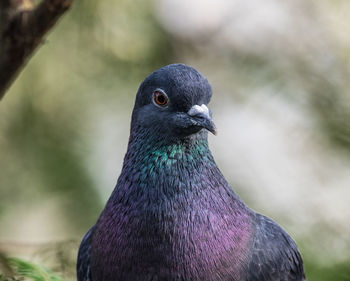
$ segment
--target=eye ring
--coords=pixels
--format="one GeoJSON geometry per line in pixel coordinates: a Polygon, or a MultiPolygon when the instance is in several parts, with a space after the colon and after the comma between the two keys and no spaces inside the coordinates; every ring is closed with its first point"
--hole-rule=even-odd
{"type": "Polygon", "coordinates": [[[169,102],[169,98],[168,97],[164,91],[160,89],[156,89],[153,93],[153,103],[157,106],[161,107],[165,107],[167,106],[169,102]]]}

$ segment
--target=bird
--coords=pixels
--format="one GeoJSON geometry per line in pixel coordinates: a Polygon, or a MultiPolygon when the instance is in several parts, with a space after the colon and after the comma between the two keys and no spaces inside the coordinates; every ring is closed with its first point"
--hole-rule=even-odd
{"type": "Polygon", "coordinates": [[[77,281],[84,281],[299,281],[306,280],[302,258],[296,244],[283,228],[270,218],[256,212],[247,206],[230,185],[217,166],[208,145],[208,133],[216,134],[217,130],[212,117],[212,113],[208,106],[212,96],[212,87],[206,78],[194,68],[184,64],[178,63],[165,66],[148,75],[138,89],[132,114],[129,141],[120,176],[112,193],[96,223],[85,235],[79,248],[77,266],[77,281]]]}

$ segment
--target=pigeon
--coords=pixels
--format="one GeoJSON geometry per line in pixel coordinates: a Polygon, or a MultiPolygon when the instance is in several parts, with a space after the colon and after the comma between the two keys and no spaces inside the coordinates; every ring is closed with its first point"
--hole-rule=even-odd
{"type": "Polygon", "coordinates": [[[275,221],[254,211],[245,204],[226,180],[216,164],[208,145],[208,131],[216,135],[216,129],[208,104],[212,95],[212,89],[207,79],[195,69],[184,64],[173,64],[162,67],[151,74],[141,83],[137,93],[131,120],[130,138],[122,169],[115,188],[96,223],[87,233],[81,243],[78,255],[77,270],[77,281],[300,281],[305,280],[305,276],[302,258],[294,241],[275,221]]]}

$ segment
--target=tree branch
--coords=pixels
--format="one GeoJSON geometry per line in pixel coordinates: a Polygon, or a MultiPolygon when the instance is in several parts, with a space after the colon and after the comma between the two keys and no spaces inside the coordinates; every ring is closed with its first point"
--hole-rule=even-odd
{"type": "Polygon", "coordinates": [[[44,0],[35,7],[34,0],[0,0],[0,99],[4,96],[7,90],[10,86],[35,50],[44,39],[45,34],[54,26],[57,21],[71,6],[73,0],[44,0]]]}

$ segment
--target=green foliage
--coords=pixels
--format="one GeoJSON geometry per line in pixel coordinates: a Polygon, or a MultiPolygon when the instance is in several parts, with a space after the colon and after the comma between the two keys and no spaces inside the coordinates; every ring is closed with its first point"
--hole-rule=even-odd
{"type": "Polygon", "coordinates": [[[7,267],[5,274],[0,273],[0,281],[18,281],[22,280],[45,281],[64,281],[64,279],[54,273],[43,266],[17,258],[2,258],[2,264],[1,268],[7,267]]]}

